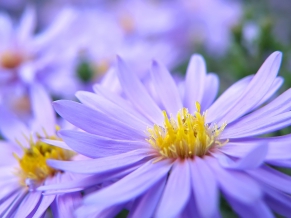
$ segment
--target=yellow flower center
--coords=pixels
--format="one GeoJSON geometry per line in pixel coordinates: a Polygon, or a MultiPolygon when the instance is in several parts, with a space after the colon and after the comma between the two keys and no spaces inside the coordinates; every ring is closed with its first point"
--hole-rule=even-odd
{"type": "Polygon", "coordinates": [[[205,121],[206,113],[201,114],[200,109],[200,104],[196,101],[196,106],[197,110],[194,115],[190,114],[186,108],[184,108],[177,113],[177,120],[171,117],[170,119],[165,111],[163,111],[164,119],[164,127],[156,125],[152,128],[147,129],[150,135],[147,141],[158,151],[161,156],[161,159],[166,158],[179,158],[183,159],[188,158],[192,158],[195,156],[205,156],[210,149],[216,146],[221,146],[228,142],[227,141],[223,143],[219,140],[219,136],[224,129],[226,125],[226,123],[219,127],[217,125],[213,125],[209,126],[205,121]]]}
{"type": "MultiPolygon", "coordinates": [[[[31,139],[29,148],[23,148],[24,154],[21,158],[14,154],[14,156],[19,162],[20,169],[17,173],[20,177],[20,183],[25,186],[32,188],[40,184],[47,178],[55,175],[59,171],[52,168],[46,164],[47,159],[64,160],[69,160],[73,155],[72,151],[67,150],[54,146],[48,144],[43,142],[39,139],[34,144],[31,139]]],[[[57,137],[49,137],[47,138],[57,140],[57,137]]]]}

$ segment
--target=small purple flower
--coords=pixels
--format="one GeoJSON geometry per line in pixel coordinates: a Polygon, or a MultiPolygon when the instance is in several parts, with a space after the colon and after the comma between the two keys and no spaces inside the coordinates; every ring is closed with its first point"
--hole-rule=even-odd
{"type": "Polygon", "coordinates": [[[87,92],[78,92],[77,96],[81,103],[69,101],[59,101],[55,103],[55,109],[64,118],[84,131],[60,131],[60,136],[72,149],[84,155],[96,159],[74,162],[70,161],[48,160],[49,166],[66,171],[93,175],[91,180],[78,180],[71,183],[44,186],[39,189],[46,191],[57,189],[64,191],[79,187],[90,187],[108,180],[118,180],[113,184],[86,196],[81,207],[77,211],[78,217],[112,217],[122,208],[132,202],[129,217],[216,217],[220,215],[218,204],[219,193],[220,191],[236,213],[242,217],[273,217],[273,211],[287,217],[291,212],[291,178],[271,167],[270,165],[291,167],[290,135],[269,138],[257,136],[275,131],[291,124],[290,89],[270,102],[265,104],[282,84],[283,79],[277,76],[282,56],[280,52],[274,52],[264,63],[256,74],[243,78],[230,87],[214,102],[218,89],[218,77],[214,74],[207,74],[204,59],[198,55],[193,55],[190,62],[182,89],[178,89],[171,75],[163,65],[154,61],[151,70],[152,84],[159,101],[152,97],[137,76],[128,69],[122,59],[118,58],[118,77],[125,97],[121,97],[98,85],[94,86],[96,94],[87,92]]]}
{"type": "Polygon", "coordinates": [[[16,25],[14,24],[9,16],[3,12],[0,13],[0,24],[1,28],[0,33],[0,101],[4,104],[9,104],[11,108],[18,112],[29,110],[29,104],[28,100],[27,87],[36,81],[44,86],[52,93],[58,95],[64,95],[75,85],[71,74],[70,68],[76,55],[76,44],[71,42],[69,47],[65,38],[69,38],[66,34],[66,30],[70,28],[76,16],[73,10],[65,9],[58,14],[50,26],[40,32],[35,33],[36,24],[37,20],[35,11],[33,7],[27,7],[19,21],[16,25]],[[58,55],[60,50],[62,50],[62,55],[58,55]],[[69,88],[63,89],[64,84],[69,88]],[[59,81],[63,81],[61,85],[59,81]],[[18,103],[23,101],[23,104],[18,103]]]}
{"type": "Polygon", "coordinates": [[[71,181],[77,177],[70,173],[61,172],[50,167],[46,163],[46,159],[71,160],[77,157],[72,151],[49,145],[41,140],[46,139],[51,139],[58,140],[56,133],[56,118],[49,98],[47,94],[41,86],[35,84],[31,87],[30,94],[34,118],[30,123],[29,127],[20,121],[1,105],[0,112],[0,130],[4,137],[7,141],[0,140],[0,176],[1,180],[0,185],[0,217],[41,217],[46,211],[50,207],[55,217],[71,217],[73,208],[79,205],[81,198],[81,194],[77,192],[69,194],[61,195],[53,194],[55,195],[44,196],[41,192],[36,190],[39,186],[71,181]]]}

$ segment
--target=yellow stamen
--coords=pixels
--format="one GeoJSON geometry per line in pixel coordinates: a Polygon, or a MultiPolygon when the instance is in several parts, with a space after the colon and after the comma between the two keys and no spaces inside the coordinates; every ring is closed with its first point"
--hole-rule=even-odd
{"type": "MultiPolygon", "coordinates": [[[[64,160],[69,160],[73,155],[72,151],[67,150],[42,142],[40,137],[38,134],[38,140],[34,143],[32,139],[29,139],[30,147],[28,148],[21,146],[24,152],[23,156],[21,158],[15,154],[12,155],[18,160],[20,168],[17,172],[20,178],[20,183],[25,186],[32,185],[26,183],[33,183],[33,185],[37,185],[42,183],[45,179],[54,175],[57,171],[46,164],[47,159],[64,160]]],[[[54,136],[52,137],[46,137],[54,140],[60,140],[54,136]]]]}
{"type": "Polygon", "coordinates": [[[184,108],[177,113],[177,119],[171,118],[168,117],[167,113],[163,110],[164,122],[164,127],[162,127],[154,124],[153,128],[148,128],[147,130],[150,136],[147,140],[159,153],[163,158],[179,158],[183,159],[188,158],[192,158],[195,156],[202,156],[206,155],[209,150],[215,146],[223,146],[226,142],[219,141],[219,136],[224,129],[226,125],[226,123],[219,127],[216,125],[209,126],[209,125],[205,123],[205,119],[206,113],[201,114],[200,110],[200,104],[196,101],[196,106],[197,110],[194,115],[190,114],[186,108],[184,108]]]}

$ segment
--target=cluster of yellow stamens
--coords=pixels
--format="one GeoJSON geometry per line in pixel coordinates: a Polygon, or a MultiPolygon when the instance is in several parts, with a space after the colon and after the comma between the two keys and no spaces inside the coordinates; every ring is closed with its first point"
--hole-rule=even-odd
{"type": "MultiPolygon", "coordinates": [[[[25,186],[36,185],[42,183],[45,179],[54,175],[57,171],[46,164],[47,159],[68,160],[72,157],[73,153],[71,151],[67,150],[54,146],[48,144],[41,141],[41,137],[38,135],[38,140],[34,143],[32,139],[29,139],[30,147],[27,148],[22,146],[23,151],[24,153],[22,157],[18,157],[15,153],[14,156],[18,161],[20,166],[20,170],[16,173],[20,176],[20,183],[25,186]]],[[[46,137],[49,139],[59,140],[54,136],[52,137],[46,137]]]]}
{"type": "Polygon", "coordinates": [[[146,140],[158,151],[162,158],[179,158],[183,159],[188,158],[192,158],[195,156],[204,156],[209,150],[215,146],[221,146],[227,142],[222,143],[219,140],[219,136],[224,129],[226,125],[226,123],[219,127],[216,125],[209,126],[205,121],[205,113],[201,114],[200,109],[200,105],[197,101],[196,106],[197,110],[194,115],[190,114],[186,108],[184,108],[177,113],[177,120],[171,117],[170,119],[165,111],[163,111],[164,119],[164,127],[156,125],[152,128],[147,128],[150,135],[149,139],[146,140]]]}

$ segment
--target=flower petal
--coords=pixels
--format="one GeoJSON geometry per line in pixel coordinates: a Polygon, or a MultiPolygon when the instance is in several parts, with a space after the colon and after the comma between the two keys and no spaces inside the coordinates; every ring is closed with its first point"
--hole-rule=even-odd
{"type": "Polygon", "coordinates": [[[12,114],[6,108],[2,107],[0,107],[0,121],[1,119],[0,126],[0,130],[4,137],[14,143],[18,141],[22,145],[26,147],[30,146],[29,145],[29,141],[28,137],[30,136],[30,132],[26,126],[21,122],[12,114]]]}
{"type": "Polygon", "coordinates": [[[102,96],[106,99],[110,101],[116,105],[120,107],[125,111],[134,116],[143,122],[151,126],[153,123],[151,122],[145,117],[136,110],[130,102],[124,99],[118,95],[114,93],[113,93],[105,87],[102,86],[98,84],[95,84],[93,88],[96,93],[102,96]]]}
{"type": "MultiPolygon", "coordinates": [[[[42,216],[54,200],[55,199],[55,195],[50,195],[48,196],[42,196],[40,203],[41,204],[39,204],[37,209],[33,215],[33,218],[37,218],[42,216]]],[[[52,184],[52,183],[56,182],[56,177],[52,177],[51,179],[46,179],[45,184],[46,185],[52,184]]]]}
{"type": "Polygon", "coordinates": [[[146,128],[148,124],[143,122],[135,117],[136,116],[133,116],[125,110],[122,109],[122,108],[103,97],[89,92],[80,91],[76,93],[76,97],[84,104],[94,109],[99,111],[105,115],[111,118],[121,122],[126,125],[130,124],[133,128],[137,129],[143,132],[146,128]]]}
{"type": "Polygon", "coordinates": [[[268,185],[281,191],[285,192],[289,194],[291,193],[291,188],[290,184],[291,180],[291,177],[285,174],[273,169],[270,167],[265,166],[254,170],[252,170],[248,171],[248,175],[249,174],[256,179],[256,180],[265,185],[268,185]]]}
{"type": "Polygon", "coordinates": [[[208,74],[207,74],[205,83],[203,97],[200,103],[201,103],[201,110],[204,111],[208,109],[211,105],[215,99],[217,95],[219,88],[219,78],[216,74],[210,73],[208,74]]]}
{"type": "Polygon", "coordinates": [[[197,207],[197,209],[201,217],[213,217],[213,216],[218,209],[218,189],[216,180],[214,175],[205,162],[206,160],[202,159],[196,156],[194,160],[190,162],[190,166],[192,181],[192,185],[193,193],[197,207]],[[205,205],[207,205],[207,210],[205,210],[205,205]]]}
{"type": "Polygon", "coordinates": [[[34,83],[31,87],[30,92],[31,104],[34,117],[35,121],[34,126],[34,130],[40,135],[45,137],[46,135],[45,133],[50,136],[55,135],[55,128],[56,122],[55,113],[52,106],[52,102],[48,94],[42,86],[38,84],[34,83]]]}
{"type": "Polygon", "coordinates": [[[217,157],[220,163],[224,168],[235,169],[245,170],[248,169],[253,169],[258,167],[264,163],[268,150],[268,145],[265,143],[261,143],[263,144],[258,144],[249,152],[243,157],[240,159],[236,161],[231,160],[231,159],[224,155],[217,155],[217,157]]]}
{"type": "Polygon", "coordinates": [[[226,111],[235,104],[236,100],[243,92],[253,78],[253,74],[238,81],[231,86],[209,107],[207,115],[207,122],[212,122],[225,115],[226,111]]]}
{"type": "Polygon", "coordinates": [[[187,204],[190,196],[191,190],[191,186],[190,181],[191,181],[189,165],[189,161],[181,161],[177,160],[174,164],[169,177],[164,191],[158,206],[155,217],[176,217],[180,214],[187,204]],[[175,201],[178,197],[179,201],[175,201]]]}
{"type": "Polygon", "coordinates": [[[158,124],[162,124],[163,122],[163,118],[161,110],[153,100],[148,93],[138,78],[136,74],[132,73],[127,67],[123,61],[119,56],[117,62],[118,69],[118,73],[117,74],[123,90],[128,98],[137,109],[142,113],[150,120],[154,123],[158,124]]]}
{"type": "Polygon", "coordinates": [[[69,161],[49,160],[47,161],[48,165],[49,165],[54,168],[76,173],[83,173],[87,174],[92,173],[100,173],[112,170],[120,169],[128,167],[138,162],[149,158],[149,149],[140,149],[138,150],[134,150],[129,152],[107,157],[89,160],[73,161],[69,161]]]}
{"type": "Polygon", "coordinates": [[[159,181],[155,184],[142,196],[138,199],[136,205],[132,207],[128,216],[130,218],[138,217],[140,218],[144,218],[153,217],[154,212],[162,195],[166,182],[166,178],[159,181]]]}
{"type": "Polygon", "coordinates": [[[247,125],[247,124],[240,126],[242,127],[231,128],[231,126],[229,126],[222,132],[221,137],[222,138],[229,138],[227,139],[235,138],[239,138],[255,136],[264,134],[272,132],[281,129],[290,125],[291,123],[291,113],[290,111],[272,117],[268,119],[263,119],[255,121],[252,123],[247,125]]]}
{"type": "Polygon", "coordinates": [[[161,101],[168,113],[175,114],[180,110],[181,110],[183,106],[179,92],[175,82],[170,73],[165,66],[161,64],[156,61],[153,61],[151,71],[151,78],[153,82],[155,90],[161,101]]]}
{"type": "Polygon", "coordinates": [[[108,205],[113,205],[128,201],[138,196],[146,191],[155,184],[162,179],[166,177],[172,165],[168,160],[160,161],[156,163],[152,163],[153,160],[150,160],[141,167],[140,167],[135,171],[131,173],[117,182],[103,189],[96,193],[90,195],[84,199],[84,204],[93,204],[108,205]]]}
{"type": "Polygon", "coordinates": [[[195,103],[198,102],[196,101],[201,102],[202,100],[206,77],[206,65],[204,60],[202,56],[197,54],[193,54],[191,58],[187,69],[185,81],[185,91],[184,102],[185,106],[189,109],[190,113],[191,113],[197,110],[196,109],[195,103]]]}
{"type": "Polygon", "coordinates": [[[229,125],[229,128],[235,128],[240,127],[246,125],[250,125],[254,122],[256,122],[267,119],[265,118],[268,117],[272,117],[279,114],[289,111],[291,108],[291,89],[289,89],[265,106],[255,111],[244,117],[229,125]]]}
{"type": "Polygon", "coordinates": [[[248,85],[242,95],[235,102],[234,106],[227,111],[226,115],[220,119],[228,123],[230,123],[247,112],[252,108],[267,94],[273,83],[278,73],[282,57],[281,52],[273,52],[263,64],[257,73],[248,85]]]}
{"type": "Polygon", "coordinates": [[[21,18],[17,32],[17,36],[20,43],[26,43],[30,41],[33,36],[34,31],[36,26],[36,14],[34,8],[28,6],[25,10],[21,18]]]}
{"type": "MultiPolygon", "coordinates": [[[[79,192],[74,192],[76,193],[71,193],[59,195],[57,195],[55,200],[54,203],[56,206],[56,211],[52,214],[54,214],[54,217],[73,217],[73,212],[76,207],[80,206],[81,197],[81,193],[79,192]]],[[[64,173],[62,174],[58,174],[59,181],[57,182],[60,183],[62,182],[65,183],[72,180],[69,173],[64,173]]]]}
{"type": "Polygon", "coordinates": [[[115,140],[98,136],[84,132],[76,131],[64,130],[57,132],[61,137],[67,144],[71,148],[75,151],[79,153],[88,157],[94,158],[98,158],[103,157],[115,155],[131,151],[131,150],[135,150],[139,148],[147,148],[149,147],[145,140],[144,142],[141,141],[117,140],[115,140]]]}
{"type": "Polygon", "coordinates": [[[288,135],[276,137],[262,138],[250,138],[236,139],[232,139],[231,142],[220,148],[220,151],[230,156],[242,158],[258,146],[258,144],[267,144],[268,146],[268,150],[267,155],[265,159],[268,160],[278,160],[291,159],[291,148],[289,143],[291,139],[291,134],[288,135]]]}
{"type": "Polygon", "coordinates": [[[86,132],[106,137],[110,138],[121,139],[144,139],[144,134],[139,130],[134,129],[130,127],[130,124],[126,125],[105,115],[82,104],[71,101],[61,100],[53,103],[56,111],[65,119],[74,125],[86,131],[86,132]]]}
{"type": "Polygon", "coordinates": [[[290,216],[291,212],[291,197],[288,195],[284,193],[279,192],[268,187],[264,190],[267,194],[265,198],[265,200],[269,207],[278,214],[282,215],[285,217],[286,217],[290,216]]]}
{"type": "Polygon", "coordinates": [[[34,210],[42,196],[41,192],[35,191],[37,192],[29,192],[23,200],[19,206],[17,210],[15,215],[13,215],[17,218],[28,217],[29,214],[34,210]]]}
{"type": "Polygon", "coordinates": [[[248,205],[252,204],[261,198],[262,194],[261,190],[259,186],[256,182],[256,181],[246,174],[238,171],[232,170],[227,170],[222,168],[217,161],[213,158],[207,157],[205,162],[208,164],[213,171],[213,173],[219,175],[216,178],[223,192],[224,193],[232,198],[233,198],[242,203],[248,205]]]}
{"type": "Polygon", "coordinates": [[[227,198],[231,206],[237,214],[241,216],[239,217],[257,217],[272,218],[274,217],[272,212],[262,200],[258,200],[252,204],[250,204],[246,205],[233,199],[229,198],[227,198]]]}

